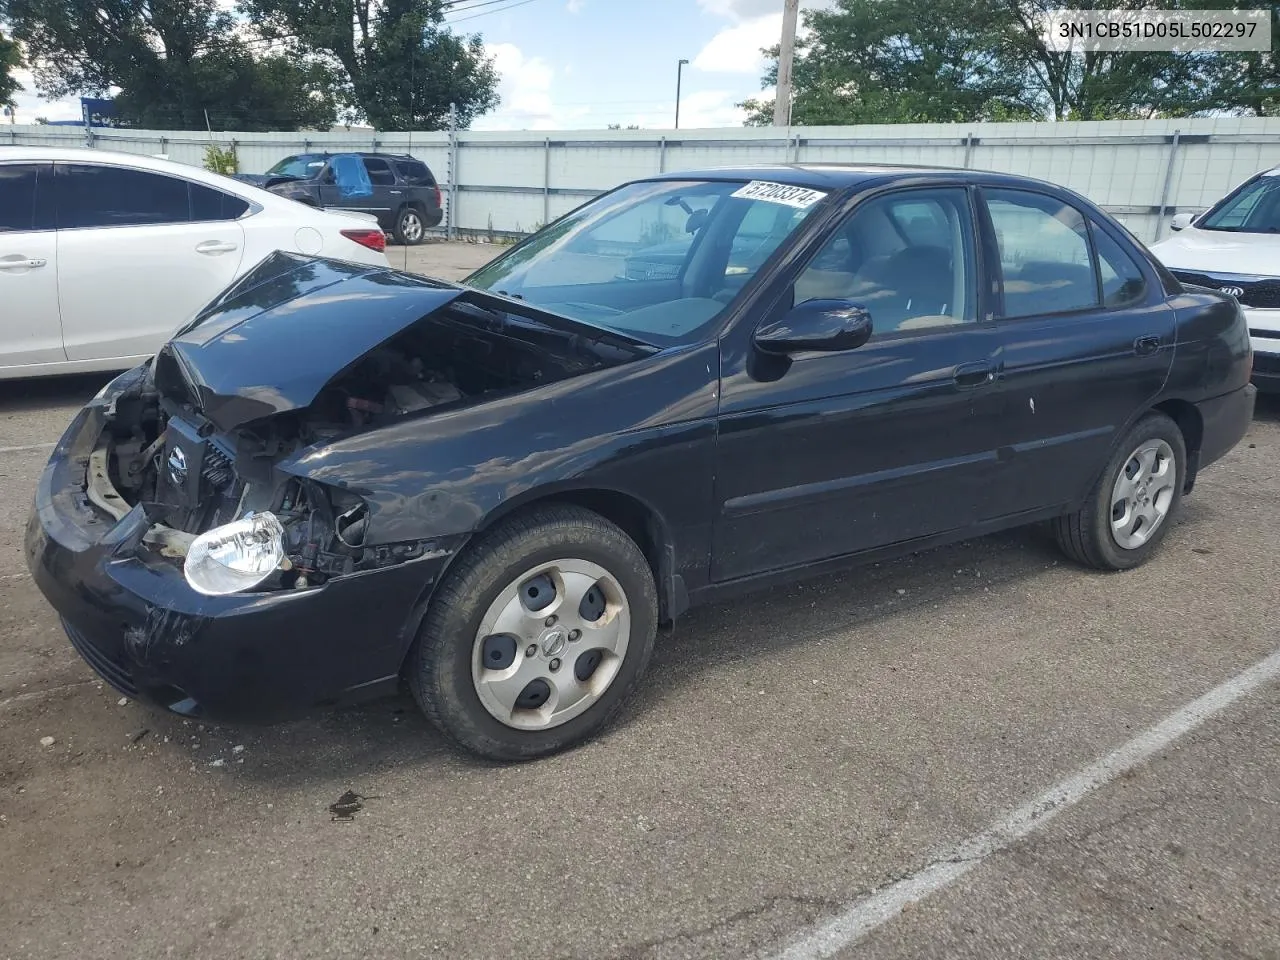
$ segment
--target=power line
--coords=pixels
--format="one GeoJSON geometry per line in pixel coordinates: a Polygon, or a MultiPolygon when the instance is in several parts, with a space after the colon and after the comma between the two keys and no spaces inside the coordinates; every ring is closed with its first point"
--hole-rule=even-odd
{"type": "MultiPolygon", "coordinates": [[[[451,25],[489,15],[497,13],[502,13],[525,5],[534,2],[534,0],[517,0],[508,6],[495,10],[478,13],[447,22],[451,25]]],[[[487,0],[488,3],[501,2],[501,0],[487,0]]],[[[487,4],[478,4],[478,6],[487,4]]]]}
{"type": "Polygon", "coordinates": [[[475,0],[450,0],[442,5],[442,10],[449,12],[466,12],[500,3],[510,2],[510,0],[480,0],[480,2],[475,2],[475,0]],[[469,5],[463,6],[464,2],[469,5]]]}

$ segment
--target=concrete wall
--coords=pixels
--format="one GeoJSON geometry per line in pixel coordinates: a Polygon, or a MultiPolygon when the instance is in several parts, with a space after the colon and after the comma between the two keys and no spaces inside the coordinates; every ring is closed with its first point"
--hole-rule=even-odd
{"type": "Polygon", "coordinates": [[[620,182],[665,171],[758,162],[820,162],[917,163],[1014,172],[1053,181],[1077,190],[1109,210],[1145,241],[1160,238],[1174,212],[1203,209],[1259,169],[1280,165],[1280,119],[1219,118],[1213,119],[1043,123],[882,125],[820,128],[539,132],[404,133],[206,133],[97,129],[90,133],[75,127],[0,126],[0,144],[83,146],[154,155],[199,165],[210,140],[224,147],[234,144],[242,172],[262,172],[284,155],[311,150],[376,150],[412,154],[430,165],[449,197],[449,226],[461,233],[526,233],[620,182]]]}

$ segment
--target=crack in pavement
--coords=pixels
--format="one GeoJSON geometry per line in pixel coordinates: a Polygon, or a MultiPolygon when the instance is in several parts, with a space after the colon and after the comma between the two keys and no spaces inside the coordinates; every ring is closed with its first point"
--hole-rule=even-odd
{"type": "Polygon", "coordinates": [[[792,904],[810,908],[812,913],[836,910],[843,906],[841,902],[822,897],[799,895],[774,895],[766,898],[758,904],[735,912],[702,927],[683,930],[626,946],[621,953],[613,954],[608,960],[642,960],[664,945],[684,939],[691,939],[712,934],[742,922],[762,915],[782,904],[792,904]]]}

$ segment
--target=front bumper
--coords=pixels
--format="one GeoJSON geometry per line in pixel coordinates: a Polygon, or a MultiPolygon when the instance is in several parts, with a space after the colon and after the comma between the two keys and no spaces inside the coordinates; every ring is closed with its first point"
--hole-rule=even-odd
{"type": "Polygon", "coordinates": [[[208,597],[189,588],[178,564],[152,551],[141,540],[151,525],[142,506],[135,506],[119,522],[88,503],[85,479],[86,462],[104,428],[106,404],[94,402],[77,416],[40,477],[25,540],[27,562],[36,584],[61,617],[73,645],[96,672],[121,691],[184,714],[228,721],[265,721],[293,715],[311,708],[362,699],[394,689],[423,603],[449,556],[438,555],[336,579],[309,589],[208,597]]]}

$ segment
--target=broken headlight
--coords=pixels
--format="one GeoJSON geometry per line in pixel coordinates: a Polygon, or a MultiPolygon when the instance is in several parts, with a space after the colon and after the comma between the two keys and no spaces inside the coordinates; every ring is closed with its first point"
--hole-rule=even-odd
{"type": "Polygon", "coordinates": [[[216,527],[197,537],[191,544],[184,563],[184,574],[189,585],[198,592],[208,595],[225,595],[251,589],[259,585],[278,569],[284,557],[283,527],[273,513],[263,512],[216,527]]]}

